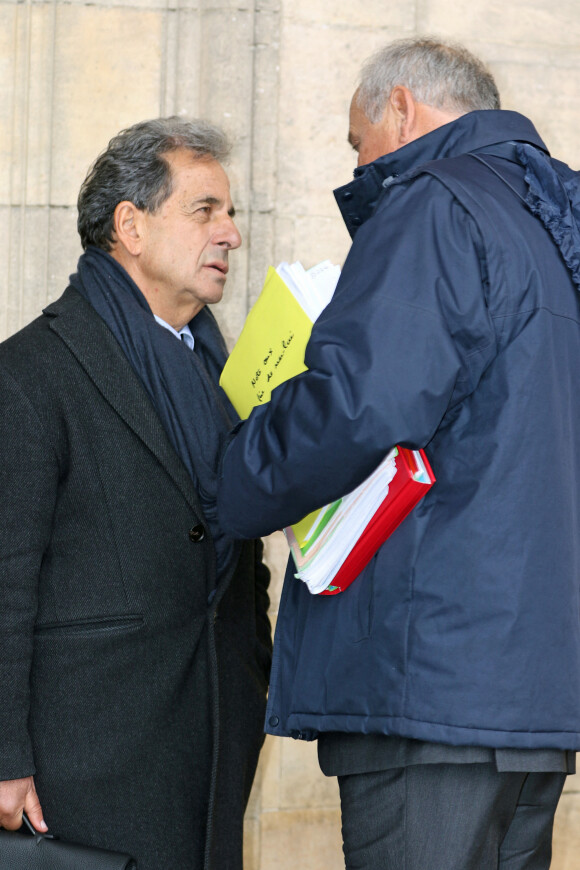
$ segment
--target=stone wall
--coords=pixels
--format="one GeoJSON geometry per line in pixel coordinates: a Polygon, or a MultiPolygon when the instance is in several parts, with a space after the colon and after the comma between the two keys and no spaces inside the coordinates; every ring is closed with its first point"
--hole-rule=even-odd
{"type": "MultiPolygon", "coordinates": [[[[580,105],[580,19],[577,0],[510,0],[235,0],[45,0],[0,0],[0,301],[0,339],[12,333],[61,293],[81,251],[75,231],[77,190],[91,161],[119,129],[147,117],[171,114],[203,116],[226,127],[237,142],[229,173],[245,247],[234,254],[225,298],[216,311],[230,343],[235,340],[249,305],[257,296],[268,265],[299,258],[307,267],[327,257],[341,263],[350,244],[335,207],[331,189],[349,179],[355,162],[346,140],[348,106],[361,60],[387,40],[427,32],[463,42],[489,63],[501,89],[504,107],[528,113],[555,154],[575,166],[580,165],[580,141],[576,131],[580,105]]],[[[313,745],[268,739],[247,816],[246,870],[333,870],[342,866],[336,784],[319,774],[313,745]]],[[[572,777],[557,819],[554,870],[580,870],[580,787],[572,777]]],[[[284,541],[275,535],[266,543],[274,571],[273,616],[275,620],[285,551],[284,541]]]]}

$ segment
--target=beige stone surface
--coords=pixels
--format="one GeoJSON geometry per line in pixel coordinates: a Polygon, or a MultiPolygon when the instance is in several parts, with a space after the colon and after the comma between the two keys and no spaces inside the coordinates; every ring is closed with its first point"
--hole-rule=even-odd
{"type": "Polygon", "coordinates": [[[329,58],[335,50],[337,35],[334,29],[320,24],[290,21],[284,23],[281,42],[280,63],[281,69],[279,102],[277,207],[281,214],[335,216],[335,207],[331,192],[337,184],[350,177],[353,163],[351,149],[347,143],[349,102],[355,89],[360,59],[387,40],[401,35],[401,31],[378,27],[372,30],[362,28],[349,31],[348,40],[342,41],[340,62],[329,64],[329,58]]]}
{"type": "MultiPolygon", "coordinates": [[[[142,9],[149,10],[153,9],[165,11],[168,7],[166,0],[99,0],[99,2],[94,4],[89,0],[57,0],[57,3],[64,2],[68,5],[77,6],[81,6],[97,5],[102,8],[109,9],[112,7],[133,9],[140,10],[142,9]]],[[[180,0],[179,4],[175,3],[170,5],[174,7],[175,5],[197,8],[204,5],[204,0],[180,0]]],[[[32,0],[33,3],[41,3],[46,2],[46,0],[32,0]]]]}
{"type": "MultiPolygon", "coordinates": [[[[59,208],[51,207],[49,213],[48,235],[46,267],[46,303],[53,301],[59,297],[67,285],[70,274],[76,271],[77,262],[82,250],[79,237],[76,229],[77,217],[76,209],[71,207],[59,208]]],[[[39,282],[44,285],[42,278],[39,274],[39,282]]]]}
{"type": "Polygon", "coordinates": [[[580,22],[576,0],[564,0],[558,3],[549,3],[544,0],[512,0],[508,3],[501,0],[448,0],[417,0],[417,28],[419,32],[441,35],[448,39],[464,42],[475,38],[499,43],[509,47],[514,45],[541,46],[577,46],[580,41],[580,22]]]}
{"type": "Polygon", "coordinates": [[[312,809],[276,812],[262,815],[261,850],[261,870],[338,870],[344,866],[340,833],[340,810],[312,809]]]}
{"type": "Polygon", "coordinates": [[[275,264],[274,248],[276,235],[275,224],[278,157],[277,141],[280,73],[279,54],[281,18],[279,0],[271,0],[267,8],[261,5],[256,8],[254,20],[254,37],[252,49],[253,89],[250,159],[247,173],[251,212],[250,227],[250,250],[248,280],[248,305],[254,301],[263,283],[268,266],[275,264]]]}
{"type": "Polygon", "coordinates": [[[0,260],[3,264],[4,280],[0,281],[0,340],[15,331],[10,328],[10,317],[9,312],[13,296],[17,295],[17,289],[11,285],[9,263],[10,265],[11,235],[11,224],[12,216],[10,207],[4,205],[0,205],[0,260]]]}
{"type": "Polygon", "coordinates": [[[57,50],[54,67],[54,101],[52,117],[54,148],[51,177],[52,203],[60,205],[75,205],[80,184],[93,160],[119,130],[137,121],[158,115],[162,77],[163,17],[161,12],[141,9],[58,4],[56,26],[57,50]]]}
{"type": "Polygon", "coordinates": [[[259,769],[259,777],[260,806],[262,813],[276,813],[281,807],[282,765],[281,761],[283,746],[286,741],[267,734],[260,758],[259,769]]]}
{"type": "Polygon", "coordinates": [[[556,815],[554,828],[553,855],[551,870],[580,870],[580,772],[567,778],[563,794],[556,815]]]}
{"type": "MultiPolygon", "coordinates": [[[[336,216],[332,217],[320,216],[298,216],[295,221],[294,234],[293,257],[300,259],[307,269],[324,259],[329,259],[333,262],[342,266],[351,246],[351,238],[345,226],[337,206],[335,205],[336,216]]],[[[353,153],[351,171],[341,179],[336,182],[337,187],[350,181],[352,177],[352,170],[356,164],[353,153]]]]}
{"type": "Polygon", "coordinates": [[[259,870],[260,866],[260,824],[259,819],[251,817],[250,818],[247,813],[244,822],[244,870],[259,870]]]}
{"type": "MultiPolygon", "coordinates": [[[[246,165],[251,141],[252,93],[253,64],[249,63],[252,58],[253,26],[253,11],[248,9],[216,10],[211,9],[204,12],[201,21],[201,37],[198,60],[202,69],[211,70],[211,87],[201,87],[199,111],[200,115],[224,126],[227,130],[236,134],[238,157],[243,156],[246,165]]],[[[240,189],[249,185],[246,174],[238,175],[233,165],[232,183],[240,189]]]]}
{"type": "Polygon", "coordinates": [[[57,15],[55,6],[45,4],[32,7],[29,25],[29,42],[30,62],[25,74],[25,80],[28,91],[26,114],[21,114],[22,144],[26,154],[26,159],[23,163],[24,176],[21,181],[25,194],[27,204],[33,206],[43,205],[48,207],[52,203],[51,178],[51,171],[55,154],[54,129],[52,124],[54,107],[54,79],[57,41],[55,32],[57,15]]]}
{"type": "Polygon", "coordinates": [[[19,31],[18,7],[12,4],[2,4],[0,8],[0,202],[4,204],[11,201],[11,190],[13,173],[12,156],[13,141],[15,133],[15,117],[16,107],[19,106],[22,98],[16,86],[18,73],[17,68],[18,63],[19,31]]]}
{"type": "Polygon", "coordinates": [[[281,782],[280,797],[280,806],[284,809],[297,809],[304,807],[335,808],[339,802],[337,782],[335,777],[327,777],[323,775],[318,766],[316,741],[312,742],[307,742],[290,739],[283,739],[280,757],[281,782]]]}
{"type": "Polygon", "coordinates": [[[555,821],[553,845],[553,855],[551,870],[580,870],[580,793],[565,793],[560,802],[555,821]]]}
{"type": "Polygon", "coordinates": [[[413,33],[416,22],[417,4],[416,0],[407,0],[397,3],[380,0],[335,0],[331,4],[325,0],[294,0],[288,6],[286,15],[288,19],[319,23],[331,30],[346,27],[351,31],[356,28],[392,27],[405,32],[409,35],[413,33]]]}
{"type": "Polygon", "coordinates": [[[559,66],[553,65],[548,56],[535,64],[515,64],[509,61],[494,63],[494,71],[503,83],[504,107],[519,111],[531,118],[535,123],[539,132],[554,155],[576,167],[580,164],[580,140],[576,124],[570,120],[580,116],[580,55],[576,52],[573,58],[567,55],[568,64],[561,57],[559,66]]]}
{"type": "Polygon", "coordinates": [[[47,208],[18,207],[2,208],[2,223],[6,222],[7,237],[4,242],[6,258],[3,263],[3,275],[5,279],[4,301],[1,321],[5,334],[10,334],[17,330],[22,323],[28,322],[38,315],[46,303],[46,265],[48,250],[48,232],[49,212],[47,208]]]}
{"type": "Polygon", "coordinates": [[[203,87],[203,68],[200,62],[201,47],[203,37],[202,18],[198,9],[183,8],[182,4],[177,8],[168,10],[165,16],[162,51],[164,55],[161,68],[161,98],[158,114],[162,116],[175,115],[195,117],[200,115],[200,105],[203,87]]]}

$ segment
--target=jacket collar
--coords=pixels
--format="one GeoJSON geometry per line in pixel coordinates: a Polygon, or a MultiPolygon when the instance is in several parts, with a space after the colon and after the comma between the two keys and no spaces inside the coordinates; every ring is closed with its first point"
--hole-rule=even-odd
{"type": "Polygon", "coordinates": [[[353,237],[358,229],[373,213],[383,191],[394,179],[418,170],[425,163],[492,147],[504,142],[527,142],[546,152],[546,147],[531,122],[519,113],[502,110],[488,110],[471,112],[411,142],[407,145],[368,164],[354,169],[354,180],[333,191],[348,230],[353,237]]]}
{"type": "Polygon", "coordinates": [[[112,333],[93,309],[74,288],[68,287],[59,299],[43,310],[44,315],[50,319],[50,328],[61,338],[103,397],[155,456],[176,484],[193,509],[200,522],[204,520],[195,487],[183,463],[174,450],[158,416],[143,386],[126,358],[112,333]]]}

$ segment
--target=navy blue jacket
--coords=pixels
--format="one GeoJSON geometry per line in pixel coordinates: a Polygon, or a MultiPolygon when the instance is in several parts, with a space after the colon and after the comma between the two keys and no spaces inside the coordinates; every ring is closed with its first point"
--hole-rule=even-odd
{"type": "Polygon", "coordinates": [[[549,157],[531,122],[514,112],[492,111],[468,114],[355,172],[355,180],[335,193],[354,240],[333,300],[315,325],[305,357],[309,370],[276,390],[269,405],[255,410],[230,444],[224,462],[219,510],[227,530],[245,538],[272,532],[357,486],[396,443],[425,448],[438,481],[348,590],[334,597],[315,597],[288,571],[279,612],[267,723],[270,733],[311,739],[320,731],[377,732],[457,745],[501,747],[580,749],[580,297],[573,279],[580,280],[580,246],[561,175],[569,195],[579,197],[575,174],[549,157]]]}

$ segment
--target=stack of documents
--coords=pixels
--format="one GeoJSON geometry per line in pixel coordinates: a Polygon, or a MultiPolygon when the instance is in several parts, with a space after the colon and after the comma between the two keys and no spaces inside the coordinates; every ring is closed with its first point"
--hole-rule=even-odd
{"type": "MultiPolygon", "coordinates": [[[[345,589],[360,573],[383,543],[429,489],[435,480],[424,452],[395,447],[370,477],[347,496],[310,514],[298,523],[284,529],[297,569],[296,576],[305,582],[313,594],[333,595],[345,589]]],[[[222,372],[220,384],[241,417],[246,419],[254,407],[269,401],[273,389],[288,379],[306,370],[304,356],[313,323],[331,299],[341,270],[329,261],[325,261],[306,271],[300,263],[281,263],[276,270],[270,267],[261,294],[247,317],[243,330],[222,372]]]]}
{"type": "Polygon", "coordinates": [[[340,266],[332,264],[328,259],[306,271],[300,262],[290,264],[283,262],[275,269],[278,275],[299,303],[312,322],[314,322],[332,298],[340,275],[340,266]]]}
{"type": "Polygon", "coordinates": [[[284,529],[297,569],[296,576],[304,580],[312,594],[334,595],[344,590],[362,571],[377,551],[433,484],[434,478],[424,452],[395,447],[374,472],[350,494],[315,512],[291,527],[284,529]]]}

